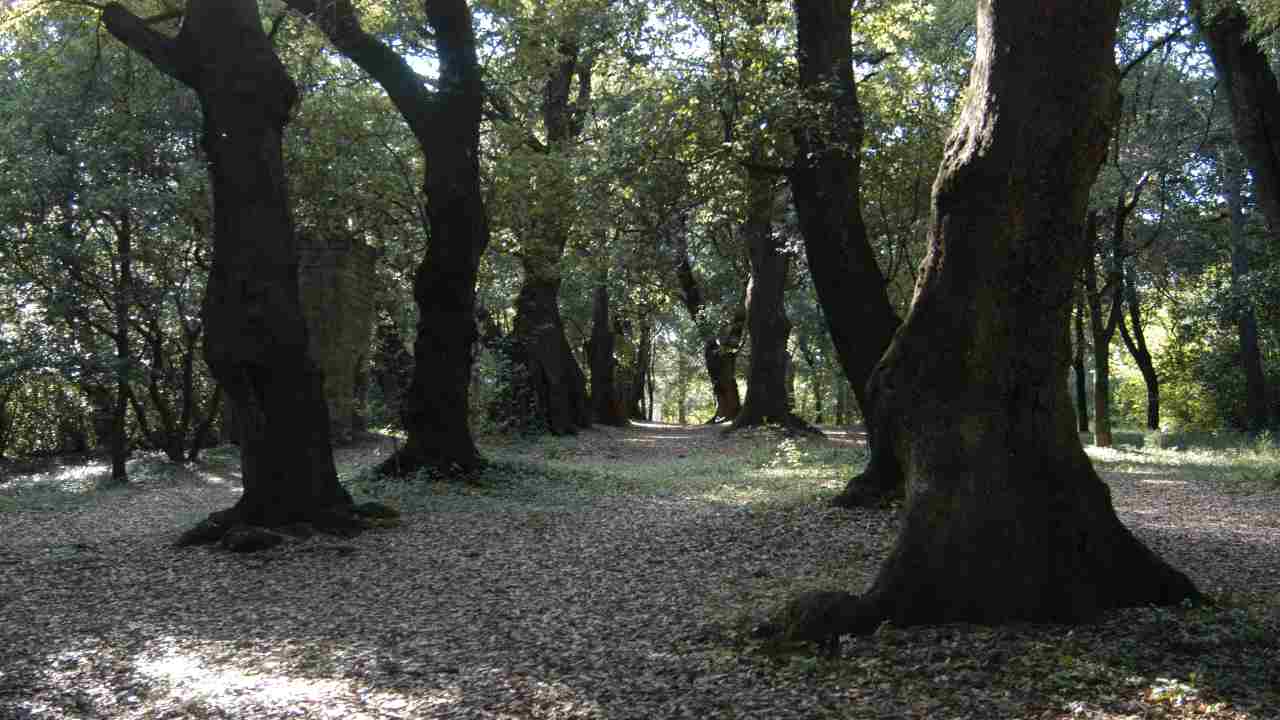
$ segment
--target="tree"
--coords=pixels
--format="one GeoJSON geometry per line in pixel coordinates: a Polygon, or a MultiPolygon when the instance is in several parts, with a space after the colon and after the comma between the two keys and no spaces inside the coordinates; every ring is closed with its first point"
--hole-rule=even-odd
{"type": "Polygon", "coordinates": [[[727,312],[717,313],[726,309],[720,304],[707,303],[703,287],[693,269],[693,261],[690,256],[686,229],[682,228],[675,233],[676,257],[675,267],[682,303],[703,339],[702,348],[704,366],[716,403],[715,412],[705,421],[709,424],[732,421],[741,410],[741,397],[737,383],[737,359],[746,325],[745,288],[731,293],[731,305],[727,312]],[[719,314],[727,314],[727,318],[719,318],[719,314]]]}
{"type": "Polygon", "coordinates": [[[608,285],[603,281],[594,290],[592,333],[589,343],[589,352],[591,372],[591,400],[593,416],[597,423],[614,426],[626,426],[628,417],[614,382],[617,363],[614,351],[616,334],[610,311],[608,285]]]}
{"type": "Polygon", "coordinates": [[[476,339],[476,282],[480,261],[491,236],[480,186],[479,137],[483,92],[471,13],[465,0],[435,0],[423,3],[427,22],[433,31],[439,70],[438,88],[434,91],[390,45],[365,31],[351,0],[319,3],[314,0],[286,0],[289,7],[304,14],[323,31],[337,49],[381,85],[410,128],[426,161],[422,191],[427,203],[428,247],[414,277],[414,299],[419,311],[412,380],[402,403],[402,417],[408,436],[407,443],[378,468],[382,474],[404,475],[426,467],[448,474],[468,474],[484,464],[471,433],[468,416],[473,344],[476,339]]]}
{"type": "Polygon", "coordinates": [[[275,526],[304,521],[331,528],[353,528],[352,498],[338,481],[329,441],[329,428],[319,372],[307,352],[307,333],[299,302],[295,239],[282,158],[282,133],[298,93],[264,32],[255,1],[190,0],[177,37],[167,37],[117,3],[102,10],[103,23],[112,34],[163,72],[197,91],[204,117],[202,142],[209,164],[214,205],[214,251],[204,311],[206,325],[205,360],[233,403],[241,429],[240,436],[244,493],[234,507],[214,515],[184,536],[184,542],[208,542],[222,537],[237,524],[275,526]]]}
{"type": "MultiPolygon", "coordinates": [[[[507,19],[514,30],[511,41],[517,73],[534,77],[537,91],[513,92],[514,98],[499,94],[493,84],[488,88],[492,107],[514,145],[500,162],[505,167],[515,166],[513,191],[521,196],[514,204],[528,209],[511,218],[524,277],[516,301],[512,344],[513,360],[516,370],[508,380],[528,387],[511,393],[517,397],[526,395],[535,401],[534,412],[541,421],[536,425],[554,434],[568,434],[591,424],[591,412],[586,393],[586,379],[567,338],[559,301],[563,283],[563,256],[580,213],[575,196],[578,191],[573,165],[592,106],[593,73],[597,52],[590,33],[594,12],[568,3],[551,7],[541,6],[527,16],[520,15],[507,19]],[[512,107],[536,106],[537,121],[520,116],[512,107]],[[541,136],[527,126],[541,125],[541,136]]],[[[504,409],[505,414],[524,414],[527,409],[519,406],[504,409]]],[[[523,78],[508,85],[524,85],[523,78]]]]}
{"type": "Polygon", "coordinates": [[[1230,281],[1239,346],[1239,356],[1245,379],[1245,429],[1258,434],[1271,426],[1270,400],[1260,350],[1257,319],[1252,300],[1243,287],[1249,268],[1249,249],[1246,235],[1241,170],[1233,154],[1228,151],[1219,156],[1219,169],[1229,217],[1230,263],[1230,281]]]}
{"type": "MultiPolygon", "coordinates": [[[[900,321],[889,302],[885,280],[869,243],[862,216],[860,193],[860,156],[863,134],[863,121],[852,66],[851,2],[847,0],[796,1],[799,86],[816,121],[796,131],[797,160],[788,174],[812,279],[825,315],[838,358],[865,418],[875,414],[865,389],[873,367],[887,348],[900,321]]],[[[901,491],[901,473],[888,459],[849,481],[845,491],[833,501],[840,506],[872,504],[901,491]]],[[[867,440],[872,447],[878,442],[870,426],[867,440]]]]}
{"type": "Polygon", "coordinates": [[[1083,621],[1111,607],[1175,603],[1200,596],[1189,579],[1156,556],[1118,521],[1107,490],[1081,447],[1065,380],[1070,357],[1067,328],[1076,274],[1087,256],[1083,227],[1089,192],[1103,158],[1118,98],[1113,50],[1120,0],[1055,0],[1032,4],[1003,0],[980,0],[977,6],[978,43],[966,104],[949,140],[933,193],[929,248],[910,313],[869,381],[879,453],[890,453],[904,472],[907,496],[897,541],[866,595],[841,597],[838,613],[823,613],[833,632],[871,632],[885,619],[901,625],[933,622],[1083,621]]]}
{"type": "Polygon", "coordinates": [[[1249,19],[1242,7],[1234,0],[1188,0],[1188,9],[1208,47],[1219,81],[1225,89],[1236,138],[1253,179],[1257,201],[1273,237],[1280,237],[1280,138],[1276,137],[1275,128],[1280,126],[1280,84],[1256,36],[1251,33],[1249,19]]]}
{"type": "Polygon", "coordinates": [[[751,273],[747,294],[746,315],[750,341],[751,361],[745,400],[732,425],[733,429],[776,423],[792,429],[813,430],[791,411],[787,382],[789,361],[787,343],[792,325],[786,313],[784,298],[791,260],[786,252],[784,238],[773,226],[777,194],[775,177],[772,173],[753,168],[747,168],[748,205],[741,233],[748,247],[751,273]]]}

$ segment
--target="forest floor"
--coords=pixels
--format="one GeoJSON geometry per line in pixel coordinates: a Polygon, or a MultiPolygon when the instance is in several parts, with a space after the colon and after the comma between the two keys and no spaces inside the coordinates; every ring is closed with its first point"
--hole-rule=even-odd
{"type": "Polygon", "coordinates": [[[1280,718],[1280,500],[1274,456],[1258,451],[1091,450],[1123,520],[1137,535],[1219,600],[1214,608],[1135,609],[1109,613],[1095,625],[882,627],[871,637],[845,639],[838,659],[818,659],[810,648],[753,642],[749,630],[791,595],[812,588],[863,589],[893,540],[895,512],[833,510],[824,503],[865,460],[861,438],[846,431],[806,440],[761,430],[724,438],[716,427],[638,425],[586,431],[575,437],[483,444],[494,465],[477,485],[459,487],[431,481],[373,483],[362,470],[384,457],[395,441],[376,437],[337,451],[340,473],[359,497],[386,501],[402,509],[402,526],[348,539],[320,536],[252,555],[172,547],[179,531],[236,500],[238,465],[234,448],[214,449],[201,463],[179,466],[141,455],[129,466],[134,483],[120,490],[97,487],[108,471],[103,463],[84,459],[0,479],[0,718],[925,718],[982,720],[989,718],[1280,718]]]}

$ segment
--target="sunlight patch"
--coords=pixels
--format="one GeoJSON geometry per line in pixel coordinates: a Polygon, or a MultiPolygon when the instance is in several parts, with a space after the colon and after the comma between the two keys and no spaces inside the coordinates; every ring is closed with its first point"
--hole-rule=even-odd
{"type": "Polygon", "coordinates": [[[399,693],[368,689],[346,680],[294,677],[287,674],[288,668],[278,661],[267,660],[250,671],[226,665],[220,667],[206,662],[204,657],[170,646],[155,654],[137,661],[136,668],[139,673],[168,686],[168,700],[189,704],[197,702],[216,706],[226,704],[235,707],[250,699],[255,706],[267,705],[278,708],[296,708],[301,704],[315,704],[323,707],[320,717],[347,718],[381,717],[386,711],[418,711],[435,709],[458,703],[462,697],[461,689],[453,687],[435,689],[423,696],[408,698],[399,693]]]}

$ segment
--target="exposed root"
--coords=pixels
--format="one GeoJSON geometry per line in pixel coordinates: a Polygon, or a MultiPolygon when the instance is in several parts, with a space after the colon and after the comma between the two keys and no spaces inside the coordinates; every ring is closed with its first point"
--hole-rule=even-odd
{"type": "Polygon", "coordinates": [[[886,509],[903,500],[904,496],[901,483],[885,481],[884,473],[875,472],[870,468],[849,480],[844,490],[829,501],[832,506],[847,509],[857,508],[878,509],[886,509]]]}
{"type": "Polygon", "coordinates": [[[373,501],[351,505],[342,505],[319,509],[285,519],[275,524],[254,524],[247,522],[243,512],[236,507],[213,513],[182,534],[175,543],[179,548],[216,543],[233,552],[253,552],[271,548],[286,542],[304,540],[318,533],[351,537],[369,529],[394,527],[399,524],[399,512],[388,506],[373,501]]]}
{"type": "Polygon", "coordinates": [[[474,480],[479,473],[487,467],[487,461],[478,455],[466,461],[453,458],[434,457],[430,458],[414,453],[409,453],[402,447],[377,466],[374,471],[377,475],[388,478],[412,479],[422,471],[434,479],[466,482],[474,480]]]}

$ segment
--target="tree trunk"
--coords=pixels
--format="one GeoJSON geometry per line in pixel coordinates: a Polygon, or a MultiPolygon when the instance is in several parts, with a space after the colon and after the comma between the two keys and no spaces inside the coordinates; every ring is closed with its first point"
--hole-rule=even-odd
{"type": "Polygon", "coordinates": [[[1223,189],[1227,201],[1230,219],[1231,283],[1240,349],[1240,358],[1246,381],[1246,406],[1245,429],[1252,433],[1261,432],[1270,426],[1270,408],[1258,337],[1257,322],[1252,300],[1242,286],[1243,277],[1250,271],[1243,205],[1240,170],[1234,163],[1225,162],[1222,167],[1223,189]]]}
{"type": "Polygon", "coordinates": [[[476,281],[481,257],[490,237],[479,176],[479,127],[484,96],[470,11],[465,0],[435,0],[423,3],[427,21],[434,32],[440,81],[434,93],[412,67],[383,42],[364,32],[351,1],[285,0],[288,6],[308,16],[329,38],[339,52],[359,66],[379,83],[408,124],[425,159],[424,195],[427,199],[428,247],[414,279],[414,297],[419,313],[412,380],[403,402],[402,419],[409,438],[402,448],[378,468],[382,474],[403,475],[424,467],[448,474],[468,474],[484,465],[469,428],[469,396],[473,345],[476,339],[475,316],[476,281]]]}
{"type": "MultiPolygon", "coordinates": [[[[818,116],[812,125],[796,132],[797,160],[789,178],[812,279],[829,328],[837,357],[865,418],[874,416],[866,386],[873,368],[888,347],[900,322],[889,300],[885,281],[867,237],[860,202],[860,154],[864,133],[863,118],[852,70],[851,0],[795,0],[799,87],[813,101],[818,116]]],[[[842,494],[832,501],[839,506],[877,505],[902,493],[902,474],[890,455],[882,455],[861,474],[851,479],[842,494]]],[[[868,441],[874,458],[877,439],[869,426],[868,441]]]]}
{"type": "Polygon", "coordinates": [[[1082,229],[1090,188],[1104,155],[1118,99],[1113,50],[1120,0],[1048,0],[1034,4],[1005,0],[979,0],[976,55],[965,106],[948,141],[933,196],[929,243],[911,312],[869,382],[878,441],[897,456],[908,492],[896,543],[866,595],[841,601],[838,613],[823,614],[829,634],[873,632],[885,619],[899,625],[952,622],[991,624],[1019,621],[1079,622],[1113,607],[1176,603],[1200,597],[1190,581],[1151,552],[1118,521],[1109,494],[1080,445],[1065,380],[1070,360],[1068,325],[1075,277],[1088,253],[1082,229]]]}
{"type": "Polygon", "coordinates": [[[638,335],[636,339],[636,351],[631,380],[629,384],[630,390],[627,405],[627,412],[630,419],[643,421],[649,418],[646,402],[646,395],[649,384],[649,373],[651,362],[653,335],[653,328],[650,320],[646,318],[638,322],[638,335]]]}
{"type": "Polygon", "coordinates": [[[1147,395],[1146,428],[1153,431],[1158,430],[1160,426],[1160,408],[1159,379],[1152,356],[1146,343],[1140,303],[1134,271],[1130,269],[1125,274],[1123,281],[1125,302],[1129,309],[1129,319],[1133,327],[1132,333],[1127,327],[1122,317],[1119,328],[1122,339],[1142,374],[1147,395]]]}
{"type": "Polygon", "coordinates": [[[329,443],[327,413],[321,392],[321,377],[307,353],[306,330],[299,303],[294,233],[281,150],[282,133],[298,93],[263,30],[256,3],[249,0],[191,0],[177,38],[162,36],[119,5],[108,5],[102,16],[109,31],[164,71],[198,92],[204,115],[203,145],[209,164],[214,202],[214,251],[203,315],[206,323],[205,358],[213,374],[235,405],[239,422],[244,493],[232,509],[215,514],[183,538],[184,542],[206,542],[221,538],[230,527],[240,523],[274,526],[303,521],[351,527],[351,497],[338,481],[329,443]]]}
{"type": "Polygon", "coordinates": [[[772,176],[760,170],[747,169],[748,205],[746,219],[741,231],[749,252],[751,271],[746,308],[751,357],[745,401],[731,428],[737,429],[774,423],[795,429],[812,429],[791,412],[787,389],[787,342],[792,325],[785,312],[784,296],[789,260],[783,249],[782,238],[773,231],[772,220],[775,208],[776,195],[772,176]]]}
{"type": "MultiPolygon", "coordinates": [[[[557,435],[569,434],[592,423],[586,395],[586,379],[567,341],[558,302],[561,285],[561,261],[571,227],[573,183],[560,163],[548,162],[535,165],[536,188],[533,200],[535,207],[520,257],[525,277],[516,301],[514,337],[521,364],[528,376],[513,380],[529,382],[546,430],[557,435]]],[[[545,152],[549,156],[566,154],[583,127],[582,115],[589,101],[591,82],[590,62],[581,62],[576,41],[565,39],[558,44],[560,62],[553,67],[544,85],[542,116],[546,132],[545,152]],[[575,104],[569,101],[575,75],[579,78],[579,96],[575,104]]]]}
{"type": "Polygon", "coordinates": [[[593,328],[589,348],[591,371],[591,403],[594,419],[597,423],[619,427],[627,425],[627,418],[619,412],[619,404],[614,379],[617,362],[614,354],[615,342],[612,320],[610,316],[608,289],[603,283],[595,289],[593,309],[593,328]]]}
{"type": "Polygon", "coordinates": [[[684,306],[703,337],[703,358],[706,371],[716,403],[715,413],[705,423],[712,424],[734,420],[741,409],[741,398],[736,380],[736,361],[746,320],[745,306],[743,302],[736,303],[731,318],[725,327],[713,329],[704,321],[705,303],[701,288],[693,271],[685,233],[681,232],[676,238],[677,256],[676,270],[684,306]]]}
{"type": "Polygon", "coordinates": [[[1110,260],[1104,286],[1100,287],[1092,259],[1093,254],[1098,246],[1098,214],[1097,210],[1088,212],[1085,234],[1086,241],[1090,248],[1089,260],[1084,267],[1086,298],[1090,311],[1089,315],[1094,365],[1094,444],[1099,447],[1111,447],[1113,443],[1110,415],[1109,349],[1111,340],[1121,317],[1119,277],[1115,270],[1119,261],[1114,257],[1110,260]]]}
{"type": "Polygon", "coordinates": [[[1225,89],[1238,145],[1243,152],[1254,183],[1255,195],[1272,237],[1280,237],[1280,139],[1275,130],[1280,124],[1280,87],[1266,55],[1259,44],[1259,39],[1251,35],[1247,16],[1236,0],[1188,0],[1188,8],[1209,49],[1219,81],[1225,89]]]}
{"type": "MultiPolygon", "coordinates": [[[[706,420],[706,424],[715,424],[734,420],[741,411],[741,396],[737,381],[737,368],[736,364],[741,333],[731,333],[704,341],[703,359],[716,403],[716,408],[713,416],[706,420]]],[[[745,326],[746,316],[745,311],[740,314],[741,325],[745,326]]]]}
{"type": "Polygon", "coordinates": [[[1078,431],[1083,432],[1090,432],[1086,372],[1084,358],[1085,343],[1084,320],[1085,309],[1082,302],[1076,302],[1073,316],[1074,322],[1073,365],[1075,384],[1075,408],[1077,415],[1078,431]]]}
{"type": "Polygon", "coordinates": [[[112,427],[110,454],[112,467],[111,482],[118,485],[128,484],[127,461],[130,454],[128,438],[127,422],[131,364],[130,309],[132,302],[132,225],[129,211],[125,209],[116,222],[117,256],[118,267],[113,302],[114,328],[113,333],[116,355],[115,379],[116,383],[112,416],[112,427]]]}

